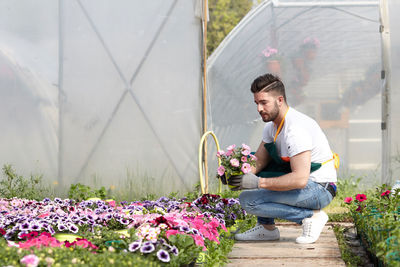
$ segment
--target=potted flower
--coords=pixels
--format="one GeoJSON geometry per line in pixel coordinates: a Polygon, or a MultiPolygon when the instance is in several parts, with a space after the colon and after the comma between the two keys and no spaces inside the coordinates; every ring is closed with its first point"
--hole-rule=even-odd
{"type": "MultiPolygon", "coordinates": [[[[251,153],[250,147],[243,143],[241,147],[238,147],[234,144],[228,147],[226,152],[221,150],[217,152],[217,157],[221,159],[221,164],[217,170],[217,178],[221,180],[223,184],[227,184],[227,182],[231,176],[245,174],[251,172],[251,167],[255,165],[256,161],[256,157],[251,153]]],[[[228,186],[231,188],[233,186],[228,186]]]]}
{"type": "Polygon", "coordinates": [[[267,69],[270,73],[275,74],[279,76],[281,75],[281,67],[280,56],[278,52],[278,49],[268,46],[262,51],[262,55],[267,59],[267,69]]]}

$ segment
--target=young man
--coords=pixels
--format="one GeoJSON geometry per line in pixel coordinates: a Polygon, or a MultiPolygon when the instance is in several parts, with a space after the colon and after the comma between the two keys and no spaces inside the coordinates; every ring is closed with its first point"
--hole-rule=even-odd
{"type": "Polygon", "coordinates": [[[256,166],[252,168],[252,172],[241,176],[232,176],[227,183],[239,189],[254,189],[243,191],[239,198],[242,207],[249,213],[258,216],[258,222],[255,227],[244,233],[236,234],[235,239],[245,241],[276,240],[280,238],[279,230],[275,227],[274,218],[280,218],[295,222],[303,225],[303,234],[296,239],[296,243],[312,243],[316,241],[328,219],[327,214],[321,210],[331,202],[335,194],[337,177],[334,162],[334,157],[324,133],[314,120],[290,107],[286,102],[285,88],[280,79],[272,74],[266,74],[255,79],[251,86],[257,110],[265,124],[262,141],[255,154],[257,158],[256,166]]]}

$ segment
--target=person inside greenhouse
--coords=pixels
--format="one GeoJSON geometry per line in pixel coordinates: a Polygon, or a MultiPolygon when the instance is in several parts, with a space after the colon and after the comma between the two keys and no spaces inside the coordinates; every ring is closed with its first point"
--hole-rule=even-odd
{"type": "Polygon", "coordinates": [[[285,219],[302,225],[303,233],[296,239],[296,243],[312,243],[316,241],[328,219],[327,214],[321,210],[331,202],[336,193],[337,174],[335,169],[336,155],[332,151],[325,135],[317,123],[306,115],[288,106],[286,99],[284,83],[277,77],[271,74],[265,74],[255,79],[251,85],[251,89],[257,109],[262,119],[266,123],[263,131],[262,140],[255,154],[256,162],[249,173],[230,177],[227,182],[233,190],[244,190],[240,195],[239,199],[242,207],[245,211],[258,217],[258,222],[255,227],[243,233],[236,234],[235,239],[244,241],[278,240],[280,236],[279,230],[275,226],[274,218],[285,219]]]}

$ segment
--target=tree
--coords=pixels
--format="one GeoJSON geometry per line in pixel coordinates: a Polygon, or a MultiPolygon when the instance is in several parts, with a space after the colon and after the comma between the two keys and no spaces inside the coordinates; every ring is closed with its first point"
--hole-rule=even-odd
{"type": "Polygon", "coordinates": [[[226,36],[239,22],[250,10],[254,4],[254,0],[208,0],[210,20],[207,27],[207,52],[209,56],[212,53],[226,36]]]}

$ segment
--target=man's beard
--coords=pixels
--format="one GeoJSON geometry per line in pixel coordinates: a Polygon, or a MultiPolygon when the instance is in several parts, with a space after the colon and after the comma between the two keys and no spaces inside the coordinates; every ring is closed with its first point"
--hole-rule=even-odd
{"type": "Polygon", "coordinates": [[[266,122],[274,121],[278,116],[279,114],[279,108],[276,102],[275,101],[274,108],[269,114],[264,112],[260,112],[260,114],[262,118],[263,121],[266,122]],[[269,115],[268,118],[264,118],[263,115],[264,114],[269,115]]]}

